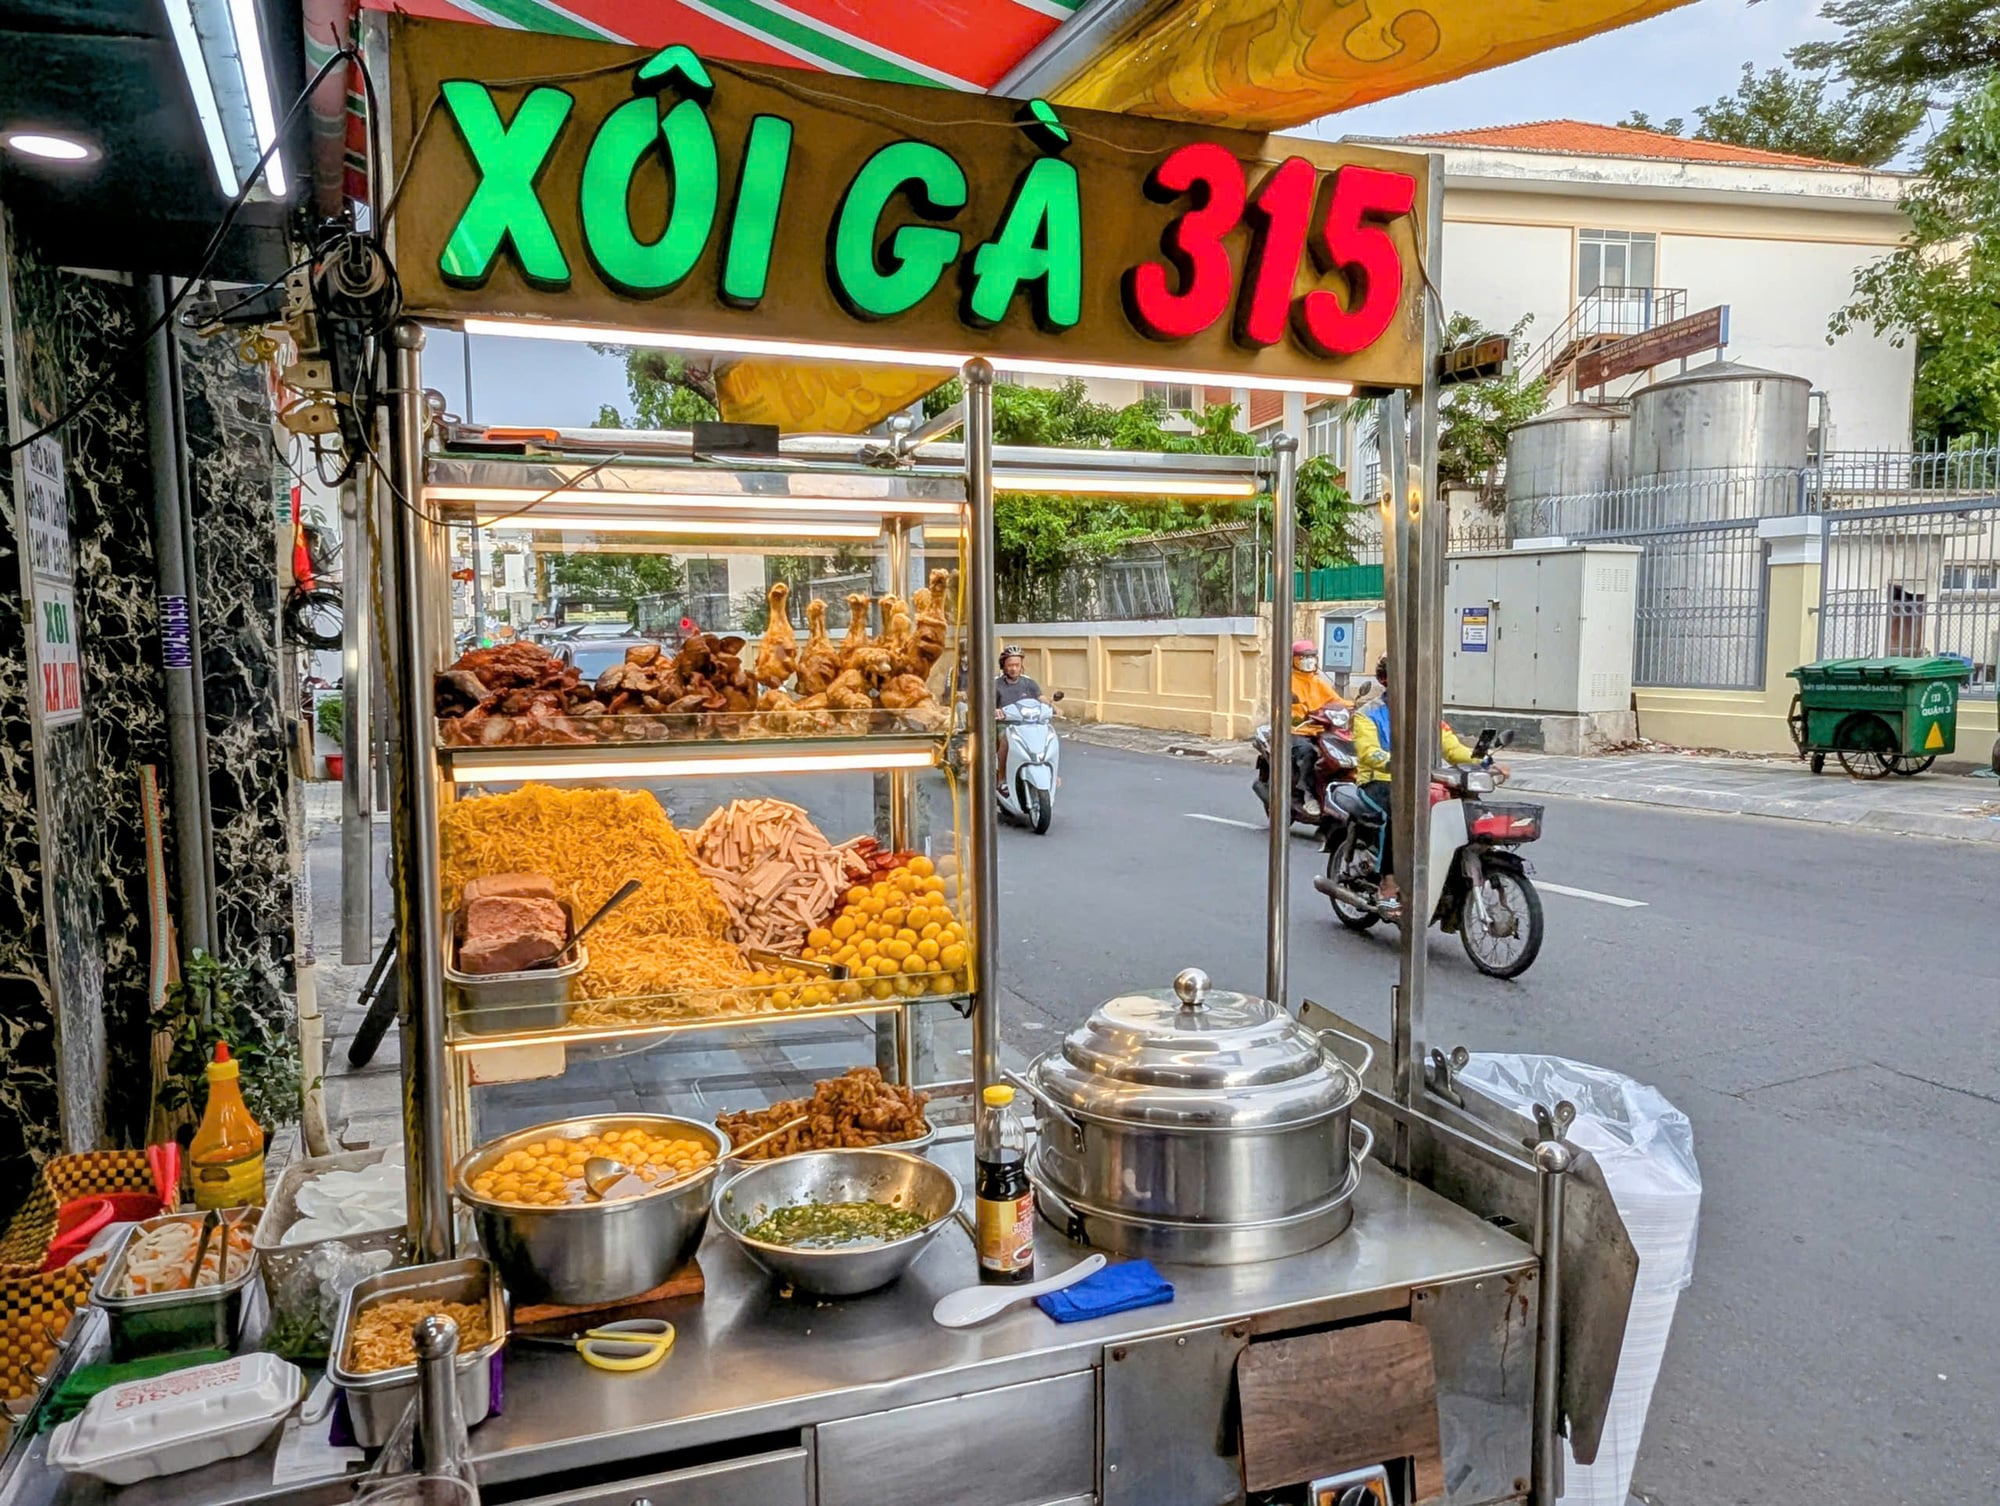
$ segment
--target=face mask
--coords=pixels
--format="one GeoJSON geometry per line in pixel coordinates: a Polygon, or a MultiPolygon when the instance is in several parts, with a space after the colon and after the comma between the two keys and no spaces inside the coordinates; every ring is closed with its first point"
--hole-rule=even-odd
{"type": "Polygon", "coordinates": [[[1313,673],[1318,670],[1318,659],[1313,656],[1303,656],[1295,661],[1296,666],[1304,672],[1313,673]]]}

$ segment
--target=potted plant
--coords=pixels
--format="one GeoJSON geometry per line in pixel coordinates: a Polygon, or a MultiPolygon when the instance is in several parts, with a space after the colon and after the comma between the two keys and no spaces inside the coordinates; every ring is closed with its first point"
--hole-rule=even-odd
{"type": "MultiPolygon", "coordinates": [[[[319,734],[333,744],[336,750],[344,748],[344,700],[338,693],[322,696],[317,700],[314,713],[316,726],[319,734]]],[[[325,755],[329,778],[337,780],[343,777],[344,769],[344,755],[340,750],[325,755]]]]}

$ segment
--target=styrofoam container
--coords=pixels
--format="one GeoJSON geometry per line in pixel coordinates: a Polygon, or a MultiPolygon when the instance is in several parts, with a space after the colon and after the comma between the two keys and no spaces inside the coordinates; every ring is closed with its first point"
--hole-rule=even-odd
{"type": "Polygon", "coordinates": [[[119,1486],[190,1470],[254,1452],[281,1423],[300,1399],[302,1376],[296,1367],[272,1354],[256,1353],[113,1387],[93,1397],[79,1416],[53,1430],[48,1457],[58,1468],[119,1486]]]}

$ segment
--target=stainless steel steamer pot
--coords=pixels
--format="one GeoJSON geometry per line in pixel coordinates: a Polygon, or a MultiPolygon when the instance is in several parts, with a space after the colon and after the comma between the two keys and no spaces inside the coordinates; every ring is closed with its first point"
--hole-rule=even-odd
{"type": "Polygon", "coordinates": [[[1323,1038],[1262,998],[1211,989],[1206,974],[1191,968],[1177,976],[1172,990],[1144,990],[1109,1000],[1017,1080],[1040,1107],[1040,1139],[1030,1167],[1045,1213],[1070,1231],[1117,1250],[1201,1263],[1237,1263],[1310,1249],[1346,1229],[1355,1182],[1352,1113],[1372,1051],[1365,1043],[1341,1035],[1363,1053],[1359,1068],[1332,1054],[1323,1038]]]}

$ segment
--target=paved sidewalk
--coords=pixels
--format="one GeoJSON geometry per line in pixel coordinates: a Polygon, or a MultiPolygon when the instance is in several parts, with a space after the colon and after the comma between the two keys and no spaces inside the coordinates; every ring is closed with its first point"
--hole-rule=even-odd
{"type": "MultiPolygon", "coordinates": [[[[1842,825],[1885,832],[2000,843],[2000,782],[1991,777],[1930,772],[1910,779],[1854,780],[1834,767],[1816,777],[1799,761],[1675,753],[1653,753],[1576,757],[1511,752],[1505,757],[1514,775],[1510,790],[1842,825]]],[[[1159,755],[1248,764],[1254,757],[1248,742],[1230,742],[1106,723],[1060,724],[1061,735],[1081,743],[1159,755]]]]}

